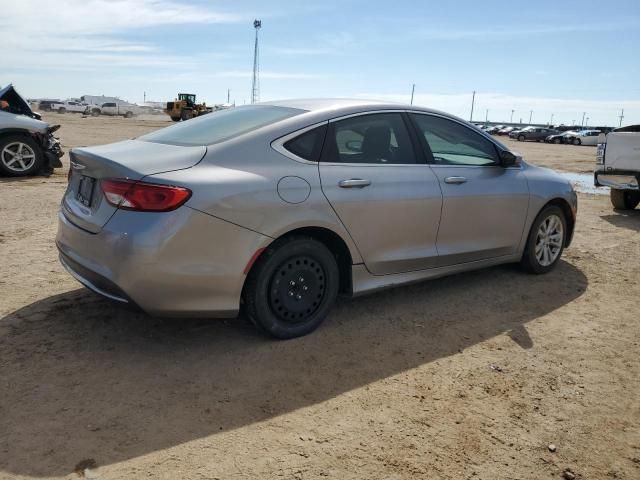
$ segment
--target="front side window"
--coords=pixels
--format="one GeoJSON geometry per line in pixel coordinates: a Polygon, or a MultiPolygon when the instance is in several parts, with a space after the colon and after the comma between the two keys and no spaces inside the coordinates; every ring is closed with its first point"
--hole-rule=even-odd
{"type": "Polygon", "coordinates": [[[305,112],[305,110],[265,105],[251,105],[221,110],[193,119],[138,137],[139,140],[185,146],[204,146],[221,142],[305,112]]]}
{"type": "Polygon", "coordinates": [[[448,165],[488,166],[499,164],[495,145],[478,133],[456,122],[444,118],[431,115],[411,114],[420,132],[423,136],[431,150],[435,164],[448,165]]]}
{"type": "Polygon", "coordinates": [[[357,116],[332,123],[328,132],[322,161],[344,163],[393,164],[416,164],[416,159],[408,132],[401,114],[397,113],[383,113],[357,116]]]}

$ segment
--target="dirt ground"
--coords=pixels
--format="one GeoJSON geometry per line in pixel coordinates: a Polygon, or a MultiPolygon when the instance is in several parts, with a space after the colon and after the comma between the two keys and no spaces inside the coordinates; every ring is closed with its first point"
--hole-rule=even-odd
{"type": "MultiPolygon", "coordinates": [[[[640,329],[638,322],[640,250],[640,212],[614,213],[606,196],[580,194],[576,236],[556,270],[546,276],[531,276],[510,265],[458,275],[353,300],[342,299],[324,325],[311,336],[281,343],[260,337],[243,319],[224,321],[156,319],[116,306],[80,287],[59,265],[54,242],[58,204],[66,185],[66,168],[47,178],[0,180],[0,478],[79,478],[77,472],[90,478],[235,479],[255,478],[314,479],[529,479],[560,478],[567,467],[580,479],[640,479],[640,329]]],[[[137,135],[168,124],[159,120],[96,118],[52,114],[45,119],[64,124],[59,134],[67,151],[71,146],[105,143],[137,135]]],[[[590,172],[595,157],[595,148],[513,142],[529,161],[567,171],[590,172]]]]}

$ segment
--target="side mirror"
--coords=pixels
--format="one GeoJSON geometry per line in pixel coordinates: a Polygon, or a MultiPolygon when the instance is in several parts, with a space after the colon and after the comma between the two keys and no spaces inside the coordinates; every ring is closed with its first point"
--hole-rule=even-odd
{"type": "Polygon", "coordinates": [[[500,152],[500,165],[505,168],[508,167],[519,164],[521,157],[507,150],[505,150],[500,152]]]}

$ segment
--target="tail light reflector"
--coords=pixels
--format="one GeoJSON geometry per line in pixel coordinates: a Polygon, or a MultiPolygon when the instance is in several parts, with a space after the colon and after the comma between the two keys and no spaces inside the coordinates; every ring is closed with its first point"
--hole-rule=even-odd
{"type": "Polygon", "coordinates": [[[164,212],[174,210],[184,204],[190,197],[192,193],[188,188],[126,180],[110,179],[101,181],[101,187],[107,201],[112,205],[122,209],[140,211],[147,211],[164,212]]]}

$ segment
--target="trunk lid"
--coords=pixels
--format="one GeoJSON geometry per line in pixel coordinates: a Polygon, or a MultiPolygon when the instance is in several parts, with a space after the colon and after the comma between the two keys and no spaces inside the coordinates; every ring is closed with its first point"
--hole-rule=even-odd
{"type": "Polygon", "coordinates": [[[75,148],[70,151],[70,160],[71,166],[68,186],[62,202],[63,213],[72,223],[92,233],[98,233],[115,212],[117,208],[107,202],[101,189],[100,182],[104,179],[113,178],[139,180],[148,175],[190,168],[200,162],[206,152],[206,146],[192,146],[188,147],[162,144],[135,140],[128,140],[102,146],[75,148]]]}

